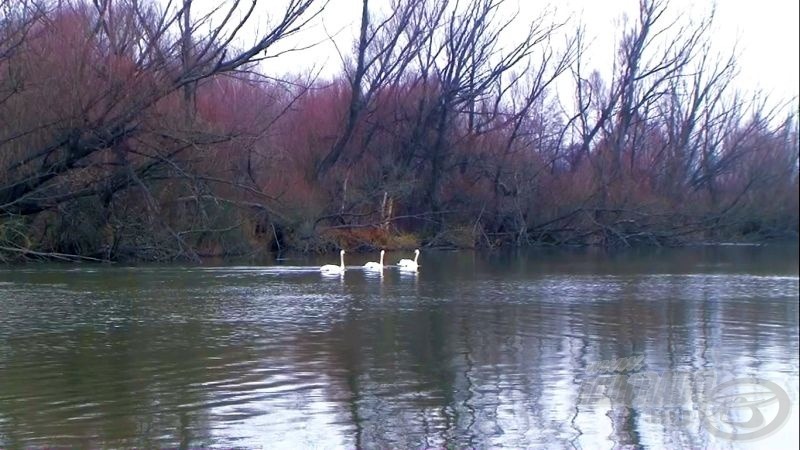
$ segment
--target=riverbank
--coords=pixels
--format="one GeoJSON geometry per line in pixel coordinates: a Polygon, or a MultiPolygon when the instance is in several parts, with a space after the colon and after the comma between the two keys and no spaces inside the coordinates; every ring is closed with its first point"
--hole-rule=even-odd
{"type": "Polygon", "coordinates": [[[457,226],[434,232],[429,231],[403,232],[394,227],[379,226],[344,225],[321,227],[312,233],[274,223],[262,228],[260,233],[255,226],[230,228],[214,233],[210,232],[171,240],[168,235],[155,242],[155,237],[133,236],[111,236],[100,234],[93,238],[87,231],[80,242],[48,248],[47,241],[41,241],[37,247],[31,239],[28,246],[16,245],[0,245],[0,259],[5,262],[18,262],[42,260],[72,261],[161,262],[179,261],[198,262],[204,259],[259,258],[285,254],[325,254],[344,249],[351,253],[368,253],[383,249],[390,251],[411,251],[417,248],[438,249],[497,249],[535,247],[558,248],[594,247],[601,248],[666,247],[737,245],[757,245],[779,241],[797,241],[798,230],[785,225],[779,226],[749,220],[742,223],[696,230],[690,225],[668,229],[634,228],[628,223],[614,227],[597,223],[582,228],[556,229],[539,228],[535,233],[502,233],[488,231],[479,223],[468,226],[457,226]],[[137,240],[143,245],[134,245],[137,240]]]}
{"type": "MultiPolygon", "coordinates": [[[[0,260],[46,259],[106,261],[197,261],[205,257],[286,252],[322,253],[344,248],[355,252],[386,248],[495,248],[509,246],[671,246],[710,241],[754,242],[798,234],[800,120],[794,100],[770,100],[735,89],[736,62],[711,62],[703,49],[712,48],[711,16],[693,22],[671,21],[647,0],[630,12],[630,29],[617,33],[615,69],[581,74],[581,27],[568,31],[574,38],[562,39],[560,27],[550,28],[548,10],[531,11],[532,35],[505,36],[510,29],[495,13],[496,2],[464,2],[465,15],[446,13],[448,2],[398,1],[396,22],[363,4],[363,33],[343,58],[356,64],[322,77],[308,73],[289,73],[277,78],[260,71],[259,62],[271,45],[309,24],[300,18],[312,14],[312,0],[290,3],[267,37],[251,48],[236,48],[237,34],[250,26],[190,14],[189,7],[154,11],[135,1],[107,11],[96,2],[78,0],[40,8],[13,1],[0,14],[12,29],[0,58],[12,70],[0,73],[0,89],[7,93],[0,105],[0,127],[0,260]],[[122,22],[130,25],[121,36],[106,34],[122,22]],[[520,38],[504,52],[493,43],[520,38]],[[630,52],[631,41],[649,47],[630,52]],[[490,53],[467,59],[479,47],[490,53]],[[444,41],[455,45],[446,52],[437,46],[444,41]],[[138,47],[158,54],[138,55],[138,47]],[[561,52],[549,46],[562,41],[561,52]],[[532,55],[551,55],[541,62],[532,55]]],[[[235,1],[227,18],[238,17],[235,1]]]]}

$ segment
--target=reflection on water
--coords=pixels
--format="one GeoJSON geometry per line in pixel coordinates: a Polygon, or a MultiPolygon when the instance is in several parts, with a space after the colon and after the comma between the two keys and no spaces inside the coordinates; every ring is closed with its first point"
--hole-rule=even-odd
{"type": "MultiPolygon", "coordinates": [[[[775,247],[738,247],[632,251],[615,254],[596,252],[422,253],[420,274],[403,274],[389,267],[382,276],[351,268],[343,277],[323,278],[313,266],[325,261],[295,260],[281,266],[174,267],[38,266],[0,268],[0,447],[65,446],[196,447],[206,445],[278,448],[329,447],[409,448],[438,447],[720,447],[740,444],[717,440],[699,420],[699,388],[710,371],[721,379],[755,376],[777,382],[793,397],[793,420],[758,445],[797,440],[798,330],[798,262],[796,245],[775,247]],[[610,373],[626,386],[640,382],[642,375],[684,374],[688,396],[654,411],[655,400],[615,402],[596,397],[599,362],[637,356],[637,364],[610,373]]],[[[354,254],[347,264],[364,264],[354,254]]]]}

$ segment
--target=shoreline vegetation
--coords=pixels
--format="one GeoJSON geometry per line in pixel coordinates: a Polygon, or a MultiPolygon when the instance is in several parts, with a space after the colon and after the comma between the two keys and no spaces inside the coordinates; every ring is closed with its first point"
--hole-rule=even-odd
{"type": "Polygon", "coordinates": [[[545,9],[536,17],[506,16],[504,0],[393,0],[389,12],[366,0],[353,20],[360,25],[353,46],[339,48],[340,72],[325,79],[312,71],[274,76],[289,71],[275,56],[290,50],[293,37],[317,25],[326,3],[320,0],[293,0],[279,10],[262,2],[228,1],[211,14],[189,0],[167,3],[144,0],[0,0],[0,261],[53,260],[84,261],[198,261],[202,258],[293,252],[408,250],[416,248],[492,248],[510,246],[674,246],[713,242],[748,243],[798,238],[798,168],[800,125],[797,99],[775,99],[737,87],[735,50],[719,53],[712,33],[713,13],[691,22],[666,0],[641,0],[637,11],[621,23],[614,65],[606,70],[588,70],[590,39],[575,17],[559,22],[545,9]],[[271,18],[253,37],[242,32],[255,24],[254,12],[271,18]]]}

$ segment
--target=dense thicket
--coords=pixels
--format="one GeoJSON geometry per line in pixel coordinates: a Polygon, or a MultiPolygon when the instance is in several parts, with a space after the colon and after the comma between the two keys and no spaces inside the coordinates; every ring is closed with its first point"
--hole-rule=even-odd
{"type": "Polygon", "coordinates": [[[350,53],[341,48],[342,74],[327,81],[299,73],[280,80],[266,74],[291,72],[272,60],[288,37],[304,29],[325,5],[318,0],[289,0],[257,37],[242,32],[265,4],[231,1],[212,12],[193,11],[191,0],[175,5],[135,0],[0,1],[0,258],[42,257],[157,260],[294,249],[306,251],[377,246],[543,244],[660,245],[712,239],[760,239],[798,233],[798,117],[795,103],[777,104],[734,89],[736,59],[712,53],[710,18],[694,23],[673,20],[666,1],[642,0],[636,18],[624,23],[613,70],[587,73],[585,33],[553,21],[545,10],[519,33],[520,16],[506,21],[501,0],[444,1],[398,0],[385,12],[363,0],[358,37],[350,53]]]}

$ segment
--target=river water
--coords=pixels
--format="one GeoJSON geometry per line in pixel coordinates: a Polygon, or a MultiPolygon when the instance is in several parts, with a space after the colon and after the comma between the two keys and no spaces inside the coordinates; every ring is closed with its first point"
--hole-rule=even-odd
{"type": "MultiPolygon", "coordinates": [[[[337,261],[336,255],[318,259],[287,259],[271,265],[138,266],[50,264],[0,267],[0,448],[53,447],[434,448],[703,448],[798,446],[798,248],[793,243],[760,247],[731,246],[617,251],[421,252],[419,274],[405,274],[389,266],[380,277],[360,270],[368,255],[348,255],[344,277],[322,277],[314,266],[337,261]],[[764,386],[770,388],[773,402],[745,403],[764,386]],[[741,404],[724,403],[720,398],[734,398],[741,404]]],[[[388,252],[387,262],[410,256],[406,253],[388,252]]]]}

